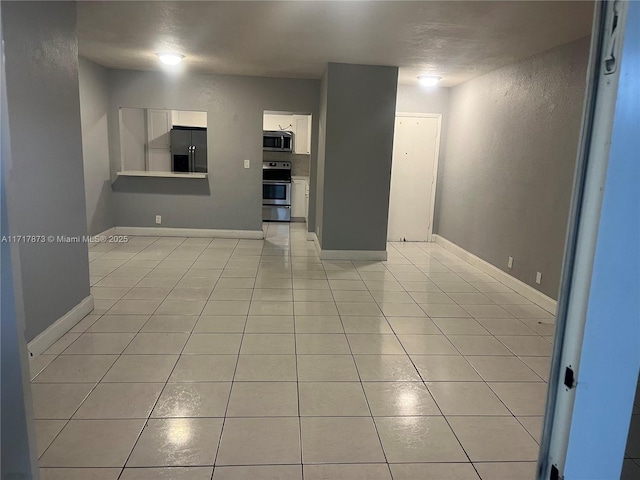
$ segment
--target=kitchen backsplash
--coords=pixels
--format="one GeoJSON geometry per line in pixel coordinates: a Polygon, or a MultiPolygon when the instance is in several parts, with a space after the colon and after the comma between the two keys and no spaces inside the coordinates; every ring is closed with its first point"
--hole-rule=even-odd
{"type": "Polygon", "coordinates": [[[310,172],[310,155],[299,154],[279,152],[271,152],[265,151],[263,154],[263,161],[287,161],[291,162],[292,170],[291,172],[292,176],[309,176],[310,172]]]}

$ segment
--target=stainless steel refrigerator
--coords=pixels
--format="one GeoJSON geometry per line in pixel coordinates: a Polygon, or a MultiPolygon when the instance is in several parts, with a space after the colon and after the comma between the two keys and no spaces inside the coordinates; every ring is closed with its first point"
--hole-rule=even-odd
{"type": "Polygon", "coordinates": [[[172,167],[172,171],[177,172],[207,173],[207,129],[202,127],[190,127],[174,126],[170,132],[170,144],[172,167]]]}

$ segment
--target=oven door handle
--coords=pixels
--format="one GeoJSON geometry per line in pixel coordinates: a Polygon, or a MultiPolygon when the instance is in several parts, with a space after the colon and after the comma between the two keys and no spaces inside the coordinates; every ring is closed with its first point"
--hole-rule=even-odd
{"type": "Polygon", "coordinates": [[[263,180],[262,184],[277,185],[285,185],[293,183],[289,180],[263,180]]]}

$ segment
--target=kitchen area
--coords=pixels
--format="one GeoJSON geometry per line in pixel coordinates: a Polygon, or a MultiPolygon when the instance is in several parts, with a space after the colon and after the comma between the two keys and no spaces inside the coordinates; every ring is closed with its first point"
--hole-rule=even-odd
{"type": "Polygon", "coordinates": [[[118,113],[120,140],[119,144],[121,160],[118,176],[145,176],[187,178],[206,178],[208,171],[207,125],[207,111],[172,110],[160,108],[141,108],[119,107],[118,113]]]}
{"type": "Polygon", "coordinates": [[[265,111],[263,117],[263,204],[262,209],[263,221],[276,222],[306,222],[308,217],[309,183],[310,165],[312,116],[308,114],[297,114],[285,112],[265,111]]]}

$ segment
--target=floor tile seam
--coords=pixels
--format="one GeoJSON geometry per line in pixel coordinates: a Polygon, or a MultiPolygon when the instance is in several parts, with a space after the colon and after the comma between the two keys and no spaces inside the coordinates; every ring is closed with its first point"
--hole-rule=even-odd
{"type": "MultiPolygon", "coordinates": [[[[191,269],[189,267],[170,290],[168,293],[162,300],[158,306],[151,315],[150,315],[148,320],[143,324],[138,333],[141,333],[144,328],[147,324],[157,313],[156,313],[160,307],[176,288],[182,288],[177,286],[184,278],[191,269]]],[[[191,265],[191,266],[195,264],[199,258],[203,255],[206,248],[198,255],[198,256],[191,265]]],[[[198,319],[196,322],[196,324],[203,312],[205,307],[208,300],[207,301],[206,299],[205,304],[199,314],[197,315],[198,319]]],[[[212,293],[220,278],[221,277],[218,277],[210,293],[208,299],[212,294],[212,293]]],[[[195,328],[195,323],[194,325],[190,332],[189,331],[189,336],[187,339],[187,343],[193,333],[193,331],[195,328]]],[[[158,268],[157,266],[153,269],[158,268]]],[[[183,347],[182,351],[183,349],[184,351],[184,345],[183,347]]],[[[213,240],[214,239],[210,240],[213,241],[213,240]]],[[[185,345],[186,347],[186,342],[185,345]]]]}
{"type": "MultiPolygon", "coordinates": [[[[302,466],[304,451],[302,433],[302,423],[301,416],[302,418],[299,382],[298,351],[295,316],[295,307],[294,307],[293,327],[294,349],[295,358],[296,380],[297,419],[298,427],[298,434],[300,457],[300,461],[302,466]]],[[[291,293],[292,301],[294,301],[293,288],[293,267],[291,262],[289,266],[292,277],[292,289],[291,293]]],[[[304,480],[304,469],[301,465],[301,479],[304,480]]],[[[289,229],[289,244],[291,241],[291,235],[289,229]]],[[[287,252],[291,254],[290,244],[287,252]]],[[[324,266],[322,271],[324,272],[324,266]]]]}
{"type": "MultiPolygon", "coordinates": [[[[149,414],[133,445],[124,463],[122,472],[118,478],[120,479],[124,469],[130,460],[132,454],[139,442],[145,429],[149,425],[149,420],[159,401],[162,395],[166,389],[170,379],[174,372],[179,362],[183,352],[191,337],[193,330],[192,330],[183,346],[182,347],[180,354],[178,354],[176,361],[168,375],[163,387],[160,392],[153,405],[149,412],[149,414]]],[[[171,291],[175,289],[180,280],[184,277],[189,269],[182,275],[176,284],[171,291]]],[[[162,303],[162,301],[158,306],[154,312],[145,323],[146,324],[153,316],[162,303]]],[[[219,445],[220,440],[219,438],[218,443],[219,445]]],[[[199,313],[202,314],[202,311],[199,313]]],[[[144,324],[143,326],[142,328],[144,328],[144,324]]],[[[195,329],[195,324],[194,327],[195,329]]]]}
{"type": "MultiPolygon", "coordinates": [[[[338,315],[343,328],[349,349],[351,358],[358,376],[358,382],[360,386],[361,391],[365,399],[369,413],[369,417],[374,427],[383,456],[387,465],[388,465],[388,461],[387,454],[384,447],[379,430],[374,418],[372,409],[364,387],[362,379],[357,362],[355,361],[355,357],[349,339],[346,335],[346,330],[344,324],[342,320],[342,316],[338,315]]],[[[332,292],[333,297],[333,289],[332,292]]],[[[335,296],[334,299],[335,302],[335,296]]]]}
{"type": "MultiPolygon", "coordinates": [[[[427,385],[425,380],[420,373],[414,361],[411,357],[407,351],[405,346],[400,342],[401,345],[418,376],[418,377],[422,379],[422,383],[425,388],[447,424],[448,427],[456,439],[456,440],[470,463],[472,462],[470,456],[462,444],[456,433],[453,429],[450,423],[444,414],[441,407],[431,392],[427,385]]],[[[431,321],[433,322],[435,326],[435,322],[431,321]]],[[[375,424],[375,418],[374,421],[375,424]]]]}
{"type": "MultiPolygon", "coordinates": [[[[69,417],[62,428],[49,444],[47,447],[38,458],[42,458],[60,435],[69,424],[73,418],[79,410],[89,397],[95,390],[100,383],[122,355],[122,352],[118,355],[112,355],[117,357],[114,361],[106,371],[94,385],[69,417]]],[[[125,349],[129,346],[135,337],[135,335],[128,343],[125,349]]],[[[92,382],[86,382],[89,383],[94,383],[92,382]]],[[[62,354],[57,355],[61,356],[62,354]]]]}
{"type": "MultiPolygon", "coordinates": [[[[402,342],[398,334],[395,330],[382,310],[380,309],[382,316],[385,320],[391,329],[391,330],[395,336],[396,340],[401,346],[406,355],[409,359],[417,373],[420,378],[424,381],[422,377],[413,360],[409,354],[405,346],[402,342]]],[[[430,320],[444,336],[444,333],[432,319],[424,311],[424,314],[428,320],[430,320]]],[[[371,296],[371,291],[368,285],[365,284],[366,288],[371,296]]],[[[402,285],[403,291],[408,294],[404,288],[402,285]]],[[[374,299],[375,302],[375,296],[374,299]]]]}
{"type": "MultiPolygon", "coordinates": [[[[169,291],[160,301],[158,305],[150,315],[149,313],[149,318],[142,326],[138,333],[141,331],[151,318],[155,315],[157,311],[163,303],[173,291],[184,277],[189,270],[189,267],[180,277],[176,283],[169,291]]],[[[131,287],[129,291],[136,287],[140,283],[145,279],[155,270],[160,267],[156,266],[131,287]]],[[[104,315],[109,314],[110,310],[121,300],[117,300],[107,311],[102,314],[104,315]]],[[[170,251],[173,251],[178,247],[176,246],[170,251]]],[[[120,314],[123,315],[129,315],[127,314],[120,314]]]]}
{"type": "MultiPolygon", "coordinates": [[[[121,300],[125,299],[125,296],[128,295],[135,286],[127,287],[114,287],[102,286],[102,287],[94,285],[90,285],[90,290],[94,288],[126,288],[127,290],[125,293],[116,300],[116,303],[121,300]]],[[[94,300],[113,300],[111,299],[98,299],[94,297],[94,300]]],[[[112,274],[110,274],[102,278],[106,278],[110,276],[112,274]]],[[[142,281],[143,276],[140,281],[142,281]]],[[[103,315],[105,314],[100,314],[103,315]]]]}
{"type": "MultiPolygon", "coordinates": [[[[518,355],[482,355],[477,355],[462,355],[469,364],[472,363],[465,357],[487,357],[491,356],[502,357],[507,357],[509,358],[513,356],[523,363],[525,367],[529,370],[536,376],[541,380],[532,381],[534,380],[527,381],[521,380],[520,383],[543,383],[547,384],[549,383],[545,380],[518,355]]],[[[517,380],[511,381],[498,380],[498,382],[503,382],[507,383],[514,382],[518,382],[517,380]]],[[[472,365],[471,365],[482,378],[484,378],[476,368],[472,365]]],[[[488,383],[490,381],[486,380],[484,381],[488,383]]],[[[546,357],[538,357],[541,358],[548,358],[546,357]]]]}
{"type": "MultiPolygon", "coordinates": [[[[526,362],[519,357],[525,357],[532,357],[547,358],[551,356],[552,355],[524,355],[518,354],[511,348],[502,341],[496,336],[493,337],[512,353],[512,355],[516,357],[522,361],[529,368],[530,368],[526,362]]],[[[535,339],[535,336],[531,335],[529,336],[523,336],[526,337],[534,337],[535,339]]],[[[543,336],[539,335],[537,336],[544,338],[543,336]]],[[[535,371],[533,372],[537,374],[535,371]]],[[[552,346],[553,348],[553,343],[552,346]]]]}
{"type": "MultiPolygon", "coordinates": [[[[225,408],[224,416],[222,419],[222,423],[214,457],[214,472],[215,470],[215,466],[219,453],[222,442],[223,435],[226,423],[227,415],[232,394],[239,362],[240,358],[240,352],[243,343],[246,330],[246,326],[248,321],[248,311],[245,317],[242,335],[241,337],[233,373],[230,384],[229,392],[225,408]]],[[[232,254],[239,244],[239,240],[235,245],[232,254]]],[[[226,266],[230,260],[230,257],[225,264],[226,266]]],[[[254,287],[255,285],[255,277],[254,279],[254,287]]],[[[213,470],[212,472],[212,479],[213,477],[213,470]]]]}
{"type": "MultiPolygon", "coordinates": [[[[140,251],[134,254],[134,256],[129,259],[128,259],[121,265],[115,269],[114,270],[114,271],[123,266],[127,263],[134,259],[138,254],[143,252],[146,248],[148,248],[159,240],[160,238],[158,237],[148,245],[146,246],[140,251]]],[[[116,246],[111,250],[114,250],[118,247],[116,246]]],[[[139,236],[132,236],[131,237],[135,238],[139,236]]],[[[113,271],[109,273],[113,273],[113,271]]],[[[104,252],[107,253],[109,252],[104,252]]]]}

